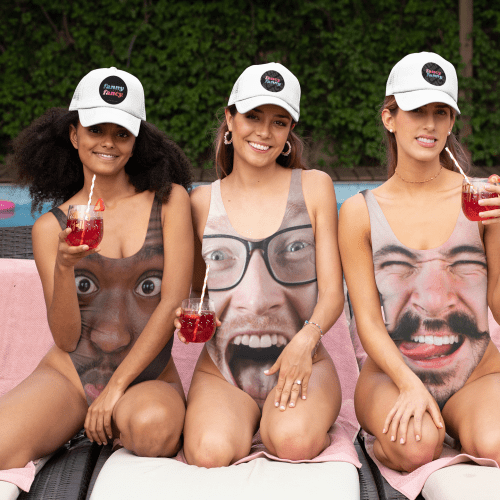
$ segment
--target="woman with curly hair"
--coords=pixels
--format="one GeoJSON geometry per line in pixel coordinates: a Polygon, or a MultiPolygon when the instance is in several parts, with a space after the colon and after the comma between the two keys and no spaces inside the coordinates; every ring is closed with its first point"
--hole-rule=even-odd
{"type": "Polygon", "coordinates": [[[234,85],[216,141],[216,162],[220,179],[211,185],[197,188],[190,194],[198,250],[195,254],[194,292],[201,291],[206,265],[210,265],[207,286],[221,324],[202,352],[195,370],[189,393],[184,436],[184,453],[188,463],[206,467],[226,466],[248,455],[254,435],[258,428],[268,451],[281,459],[306,460],[314,458],[330,444],[329,430],[339,414],[341,399],[340,385],[333,362],[320,340],[341,314],[344,303],[341,266],[337,242],[337,210],[334,188],[330,177],[323,172],[305,169],[300,138],[292,131],[299,119],[300,87],[298,79],[282,64],[271,63],[247,67],[234,85]]]}
{"type": "Polygon", "coordinates": [[[35,211],[43,202],[52,201],[56,207],[36,220],[32,231],[33,251],[46,302],[48,321],[55,344],[29,377],[0,400],[0,469],[18,468],[57,449],[83,427],[91,441],[102,444],[119,437],[126,448],[141,456],[171,456],[179,450],[185,412],[185,397],[171,354],[174,310],[189,292],[193,262],[193,240],[188,189],[191,177],[190,164],[180,148],[155,127],[145,121],[144,94],[141,82],[131,74],[112,68],[103,68],[88,73],[78,85],[69,109],[50,109],[14,140],[14,153],[9,161],[17,168],[21,183],[29,185],[35,211]],[[104,236],[98,248],[90,249],[88,245],[71,246],[66,242],[71,229],[66,227],[66,214],[70,205],[87,205],[95,175],[91,205],[101,198],[104,202],[103,222],[104,236]]]}

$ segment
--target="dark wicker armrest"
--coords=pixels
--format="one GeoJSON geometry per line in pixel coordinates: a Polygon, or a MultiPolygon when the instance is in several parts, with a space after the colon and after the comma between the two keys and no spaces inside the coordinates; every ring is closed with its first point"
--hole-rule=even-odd
{"type": "Polygon", "coordinates": [[[19,259],[33,259],[31,232],[32,226],[16,226],[10,227],[0,228],[0,258],[19,259]]]}

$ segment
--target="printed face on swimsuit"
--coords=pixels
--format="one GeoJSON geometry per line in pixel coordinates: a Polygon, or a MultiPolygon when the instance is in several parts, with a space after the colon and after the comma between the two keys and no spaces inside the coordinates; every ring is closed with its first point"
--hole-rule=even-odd
{"type": "Polygon", "coordinates": [[[161,239],[148,237],[144,247],[135,255],[122,259],[105,259],[96,254],[81,260],[75,268],[75,277],[82,322],[81,338],[75,351],[70,354],[82,382],[89,404],[99,395],[118,366],[128,353],[141,333],[159,302],[163,268],[163,259],[161,239]]]}
{"type": "Polygon", "coordinates": [[[207,285],[210,297],[215,303],[217,313],[222,322],[213,341],[207,344],[210,355],[225,378],[253,397],[261,408],[268,394],[277,382],[277,376],[267,376],[262,372],[272,366],[286,345],[301,328],[305,319],[309,319],[317,300],[314,238],[307,213],[287,209],[282,229],[270,237],[258,242],[246,240],[240,236],[230,236],[230,231],[226,231],[224,218],[208,220],[203,243],[203,257],[210,267],[207,285]]]}
{"type": "Polygon", "coordinates": [[[422,380],[441,408],[451,396],[462,387],[482,358],[489,341],[486,301],[487,272],[486,261],[482,248],[472,245],[459,244],[460,232],[456,231],[446,244],[436,249],[420,251],[397,245],[387,245],[374,250],[374,261],[376,281],[382,299],[386,326],[391,338],[395,341],[407,364],[422,380]]]}

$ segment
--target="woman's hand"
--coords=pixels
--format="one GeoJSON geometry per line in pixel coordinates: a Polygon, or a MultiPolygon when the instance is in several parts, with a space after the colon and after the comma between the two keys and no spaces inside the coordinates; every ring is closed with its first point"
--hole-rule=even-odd
{"type": "MultiPolygon", "coordinates": [[[[179,319],[182,313],[182,308],[178,307],[175,312],[176,316],[174,320],[174,325],[177,330],[178,337],[180,341],[187,345],[189,342],[182,336],[180,332],[181,324],[179,319]]],[[[221,322],[216,316],[216,327],[220,327],[221,326],[221,322]]]]}
{"type": "Polygon", "coordinates": [[[307,394],[308,384],[312,371],[312,358],[311,354],[314,347],[319,339],[319,332],[315,335],[314,328],[305,327],[298,332],[286,346],[272,367],[264,372],[267,375],[272,375],[279,371],[279,376],[275,391],[275,404],[281,411],[285,411],[287,402],[290,408],[295,407],[299,395],[302,394],[302,399],[307,399],[307,394]]]}
{"type": "Polygon", "coordinates": [[[436,402],[420,380],[419,380],[410,387],[400,390],[400,394],[395,404],[387,416],[384,425],[383,433],[390,431],[391,441],[396,441],[399,435],[399,443],[403,445],[406,441],[409,422],[412,416],[414,419],[414,433],[416,441],[420,441],[422,436],[422,420],[426,410],[430,414],[437,428],[443,428],[442,417],[438,406],[436,402]]]}
{"type": "Polygon", "coordinates": [[[71,228],[67,228],[58,234],[59,241],[56,262],[63,267],[73,267],[81,259],[86,256],[100,251],[99,246],[94,249],[89,250],[88,245],[71,246],[66,241],[67,236],[72,232],[71,228]]]}
{"type": "Polygon", "coordinates": [[[487,217],[488,219],[481,220],[484,225],[491,224],[500,223],[500,186],[498,183],[498,176],[490,176],[489,181],[485,186],[485,190],[488,192],[497,194],[497,197],[478,200],[479,206],[495,207],[499,207],[493,210],[487,210],[478,214],[481,216],[487,217]]]}
{"type": "Polygon", "coordinates": [[[88,409],[84,425],[86,433],[91,442],[95,442],[100,445],[102,444],[106,445],[109,440],[113,439],[112,424],[111,426],[112,414],[115,406],[118,401],[123,395],[125,391],[117,388],[108,383],[102,392],[94,401],[88,409]]]}

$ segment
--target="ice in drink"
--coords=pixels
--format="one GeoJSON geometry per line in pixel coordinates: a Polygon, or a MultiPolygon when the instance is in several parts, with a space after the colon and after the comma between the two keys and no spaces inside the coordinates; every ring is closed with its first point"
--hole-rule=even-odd
{"type": "Polygon", "coordinates": [[[181,325],[180,332],[187,342],[202,343],[208,341],[213,336],[216,327],[215,312],[211,311],[201,311],[200,315],[197,311],[182,311],[180,318],[181,325]]]}

